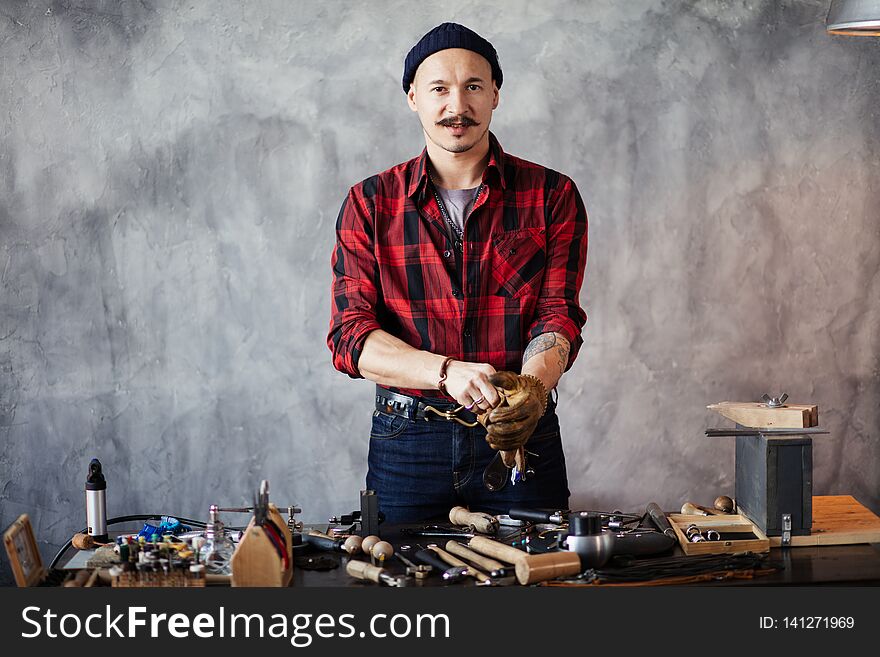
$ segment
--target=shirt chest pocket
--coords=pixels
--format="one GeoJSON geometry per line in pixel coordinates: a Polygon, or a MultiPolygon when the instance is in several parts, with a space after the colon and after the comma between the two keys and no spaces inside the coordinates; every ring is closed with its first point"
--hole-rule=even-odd
{"type": "Polygon", "coordinates": [[[492,270],[493,294],[510,298],[518,298],[537,295],[540,289],[546,262],[546,231],[542,228],[528,228],[500,233],[492,238],[492,270]]]}

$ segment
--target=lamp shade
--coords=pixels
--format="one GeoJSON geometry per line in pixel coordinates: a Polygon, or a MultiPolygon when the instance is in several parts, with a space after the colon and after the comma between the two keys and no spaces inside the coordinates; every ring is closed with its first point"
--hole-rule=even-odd
{"type": "Polygon", "coordinates": [[[880,36],[880,0],[832,0],[826,20],[826,32],[830,34],[864,36],[880,36]]]}

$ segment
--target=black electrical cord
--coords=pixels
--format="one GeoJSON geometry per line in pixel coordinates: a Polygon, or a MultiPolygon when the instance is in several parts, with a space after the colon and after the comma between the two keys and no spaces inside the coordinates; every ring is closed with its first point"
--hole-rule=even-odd
{"type": "MultiPolygon", "coordinates": [[[[132,521],[160,520],[164,516],[169,514],[137,514],[111,518],[107,520],[106,524],[109,525],[132,521]]],[[[64,554],[72,545],[73,537],[71,537],[56,554],[50,563],[49,570],[54,569],[61,558],[64,554]]],[[[208,525],[203,521],[195,520],[173,516],[183,524],[191,525],[199,527],[205,527],[208,525]]],[[[88,531],[86,527],[76,533],[84,533],[88,531]]]]}

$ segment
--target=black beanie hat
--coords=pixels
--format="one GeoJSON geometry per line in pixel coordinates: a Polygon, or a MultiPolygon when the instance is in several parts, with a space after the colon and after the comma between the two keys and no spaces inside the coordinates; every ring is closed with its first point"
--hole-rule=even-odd
{"type": "Polygon", "coordinates": [[[436,27],[423,36],[420,40],[409,52],[405,61],[403,79],[403,91],[408,94],[410,85],[414,79],[417,68],[429,56],[444,49],[457,48],[468,49],[482,56],[490,63],[494,80],[500,89],[502,82],[502,73],[498,60],[497,54],[492,44],[476,33],[466,27],[459,24],[446,22],[436,27]]]}

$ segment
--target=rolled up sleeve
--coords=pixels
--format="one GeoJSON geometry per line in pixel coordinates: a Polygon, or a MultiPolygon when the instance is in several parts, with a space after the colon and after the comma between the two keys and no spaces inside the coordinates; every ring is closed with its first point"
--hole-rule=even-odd
{"type": "Polygon", "coordinates": [[[332,361],[335,368],[353,378],[363,378],[358,369],[358,362],[367,336],[371,331],[380,328],[376,315],[379,279],[378,268],[373,248],[374,231],[370,213],[358,186],[354,186],[349,192],[340,210],[336,225],[336,242],[331,261],[333,276],[330,326],[327,341],[332,354],[332,361]]]}
{"type": "Polygon", "coordinates": [[[588,237],[588,217],[582,200],[574,182],[562,175],[555,199],[551,203],[548,220],[547,255],[545,274],[537,303],[535,317],[528,331],[528,341],[544,333],[558,333],[568,340],[571,345],[566,371],[572,366],[583,342],[581,333],[588,317],[580,305],[579,296],[585,273],[588,237]]]}

